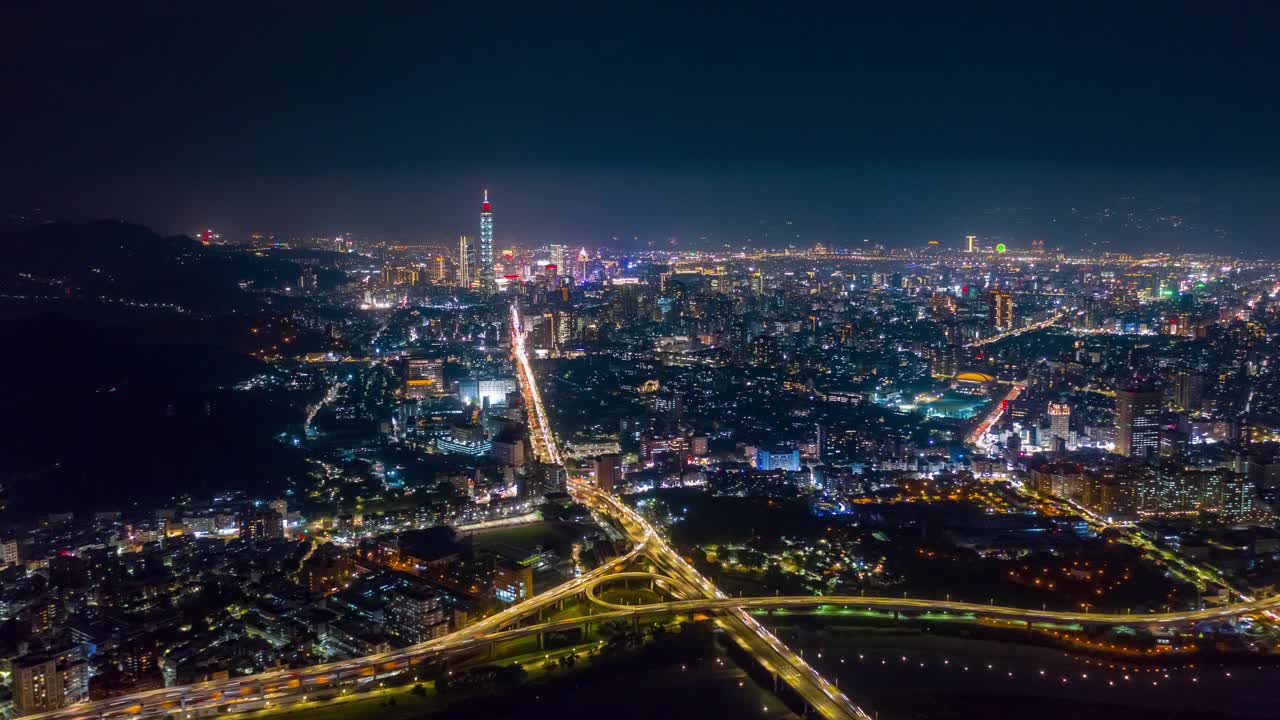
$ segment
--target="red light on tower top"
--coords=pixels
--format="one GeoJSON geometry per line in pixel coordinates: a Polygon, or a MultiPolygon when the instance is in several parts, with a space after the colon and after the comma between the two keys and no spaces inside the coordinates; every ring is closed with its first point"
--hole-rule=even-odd
{"type": "Polygon", "coordinates": [[[489,201],[487,195],[487,189],[484,189],[484,195],[482,205],[482,212],[490,212],[491,210],[489,201]]]}

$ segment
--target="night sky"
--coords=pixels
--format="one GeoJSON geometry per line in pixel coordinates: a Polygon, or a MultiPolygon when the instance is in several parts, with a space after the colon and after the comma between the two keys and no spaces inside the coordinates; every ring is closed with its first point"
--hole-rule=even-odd
{"type": "Polygon", "coordinates": [[[893,12],[803,3],[678,3],[647,10],[651,3],[458,3],[235,3],[8,4],[0,12],[0,65],[4,96],[0,210],[78,220],[119,216],[176,234],[211,226],[231,238],[253,231],[325,235],[342,231],[437,242],[474,230],[481,187],[492,192],[500,246],[508,241],[671,246],[723,245],[877,241],[904,247],[979,232],[1068,246],[1099,239],[1135,246],[1272,250],[1279,225],[1280,14],[1271,3],[1140,3],[894,4],[893,12]],[[1190,218],[1178,233],[1099,225],[1083,240],[1079,217],[1116,203],[1190,218]]]}

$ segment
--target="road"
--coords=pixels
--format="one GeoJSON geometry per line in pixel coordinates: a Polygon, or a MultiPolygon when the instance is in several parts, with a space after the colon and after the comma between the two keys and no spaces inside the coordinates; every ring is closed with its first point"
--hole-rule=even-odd
{"type": "Polygon", "coordinates": [[[967,438],[968,443],[984,451],[989,450],[989,445],[984,438],[987,433],[1002,416],[1009,404],[1018,398],[1025,388],[1025,383],[1015,383],[1005,395],[994,404],[992,408],[982,420],[976,425],[967,438]]]}
{"type": "Polygon", "coordinates": [[[1245,615],[1259,615],[1280,608],[1280,596],[1201,610],[1142,614],[1039,610],[954,601],[888,597],[835,595],[827,596],[767,596],[748,598],[696,598],[644,605],[622,605],[605,601],[595,594],[599,585],[625,579],[660,581],[661,576],[649,573],[628,572],[596,578],[590,585],[588,596],[593,602],[615,611],[625,611],[632,614],[678,614],[735,608],[752,609],[843,607],[887,610],[916,614],[926,613],[937,614],[942,613],[1018,622],[1062,624],[1084,624],[1100,626],[1167,626],[1218,620],[1245,615]]]}
{"type": "MultiPolygon", "coordinates": [[[[323,665],[149,691],[28,716],[40,720],[81,720],[139,718],[181,714],[197,716],[219,714],[219,708],[257,710],[266,700],[281,708],[316,698],[320,693],[352,692],[392,675],[411,671],[424,661],[513,639],[598,623],[695,612],[714,614],[727,633],[750,650],[771,671],[794,688],[824,716],[839,717],[833,713],[852,704],[836,689],[745,612],[749,609],[830,607],[873,608],[911,613],[944,613],[1021,622],[1076,623],[1099,625],[1173,625],[1268,612],[1280,607],[1280,596],[1205,610],[1139,615],[1047,611],[937,600],[851,596],[801,596],[730,598],[717,591],[666,545],[644,520],[620,502],[587,486],[577,490],[594,505],[616,503],[617,521],[638,541],[634,549],[615,561],[505,611],[445,637],[392,652],[323,665]],[[594,592],[601,584],[629,578],[652,580],[679,598],[670,602],[629,606],[604,602],[594,592]],[[580,593],[606,610],[586,616],[515,627],[521,618],[580,593]],[[666,574],[620,573],[618,569],[647,557],[666,574]]],[[[865,720],[865,714],[855,708],[851,715],[865,720]]]]}
{"type": "Polygon", "coordinates": [[[967,343],[962,347],[969,348],[981,347],[999,342],[1008,338],[1049,327],[1065,317],[1068,311],[1064,310],[1057,313],[1045,320],[1020,328],[1004,332],[988,338],[967,343]]]}
{"type": "MultiPolygon", "coordinates": [[[[835,720],[849,719],[869,720],[869,716],[834,686],[741,608],[726,607],[715,619],[721,628],[777,678],[789,686],[821,716],[835,720]]],[[[643,547],[647,556],[673,579],[683,592],[705,600],[726,600],[726,596],[680,557],[642,517],[612,495],[598,491],[581,478],[569,478],[568,489],[576,499],[611,520],[624,531],[635,547],[643,547]]],[[[525,349],[523,328],[518,307],[512,303],[512,347],[530,420],[530,429],[537,457],[550,464],[561,466],[562,462],[525,349]]]]}

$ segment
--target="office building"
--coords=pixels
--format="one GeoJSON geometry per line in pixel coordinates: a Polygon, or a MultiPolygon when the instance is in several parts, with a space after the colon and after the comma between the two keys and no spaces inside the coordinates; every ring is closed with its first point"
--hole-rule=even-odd
{"type": "Polygon", "coordinates": [[[988,296],[989,308],[989,320],[993,328],[999,331],[1013,330],[1015,321],[1013,295],[997,288],[990,291],[988,296]]]}
{"type": "Polygon", "coordinates": [[[763,471],[782,470],[795,472],[801,470],[799,449],[783,449],[767,450],[759,447],[756,452],[756,468],[763,471]]]}
{"type": "Polygon", "coordinates": [[[421,398],[445,394],[443,372],[444,360],[436,358],[410,358],[405,361],[405,396],[412,398],[421,398]]]}
{"type": "Polygon", "coordinates": [[[531,564],[503,557],[495,557],[493,575],[493,596],[502,602],[515,603],[527,599],[533,595],[533,568],[531,564]]]}
{"type": "Polygon", "coordinates": [[[1049,429],[1050,447],[1055,449],[1059,441],[1067,446],[1071,445],[1070,434],[1071,405],[1064,403],[1052,403],[1048,403],[1047,409],[1050,425],[1049,429]]]}
{"type": "Polygon", "coordinates": [[[1157,453],[1159,449],[1160,434],[1161,394],[1155,391],[1131,388],[1118,390],[1116,396],[1115,451],[1126,457],[1144,459],[1157,453]]]}
{"type": "Polygon", "coordinates": [[[518,390],[515,377],[504,377],[500,378],[471,378],[458,381],[458,394],[463,403],[474,403],[478,405],[492,407],[505,405],[508,395],[518,390]]]}
{"type": "Polygon", "coordinates": [[[1174,400],[1176,405],[1185,410],[1197,410],[1201,407],[1203,396],[1204,377],[1197,372],[1189,371],[1181,371],[1175,375],[1174,400]]]}
{"type": "Polygon", "coordinates": [[[566,263],[566,246],[559,244],[553,244],[548,246],[550,253],[550,265],[554,265],[558,272],[563,272],[568,270],[566,263]]]}
{"type": "Polygon", "coordinates": [[[493,224],[493,216],[487,194],[485,189],[480,219],[479,272],[480,276],[479,288],[486,293],[494,292],[495,287],[494,235],[493,224]]]}
{"type": "Polygon", "coordinates": [[[615,453],[608,453],[596,457],[591,460],[593,475],[596,487],[605,492],[612,493],[621,483],[623,474],[622,469],[621,456],[615,453]]]}
{"type": "Polygon", "coordinates": [[[462,288],[471,288],[473,284],[472,270],[474,263],[472,258],[474,253],[474,244],[469,236],[464,235],[459,237],[459,246],[457,266],[457,285],[462,288]]]}

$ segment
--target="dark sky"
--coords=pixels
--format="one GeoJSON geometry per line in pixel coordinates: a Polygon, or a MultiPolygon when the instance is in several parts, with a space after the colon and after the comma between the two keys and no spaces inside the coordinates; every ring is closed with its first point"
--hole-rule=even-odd
{"type": "Polygon", "coordinates": [[[1248,250],[1276,245],[1280,109],[1280,14],[1271,3],[875,3],[876,10],[805,3],[354,3],[99,3],[10,3],[0,13],[0,74],[3,80],[0,211],[42,210],[58,218],[125,217],[167,232],[192,232],[208,224],[232,237],[252,230],[320,234],[343,231],[434,240],[472,231],[481,187],[492,190],[499,240],[603,244],[612,236],[686,245],[753,241],[857,242],[866,237],[901,246],[978,231],[1065,245],[1082,243],[1081,228],[1063,218],[1121,204],[1192,219],[1173,235],[1099,225],[1088,238],[1248,250]]]}

